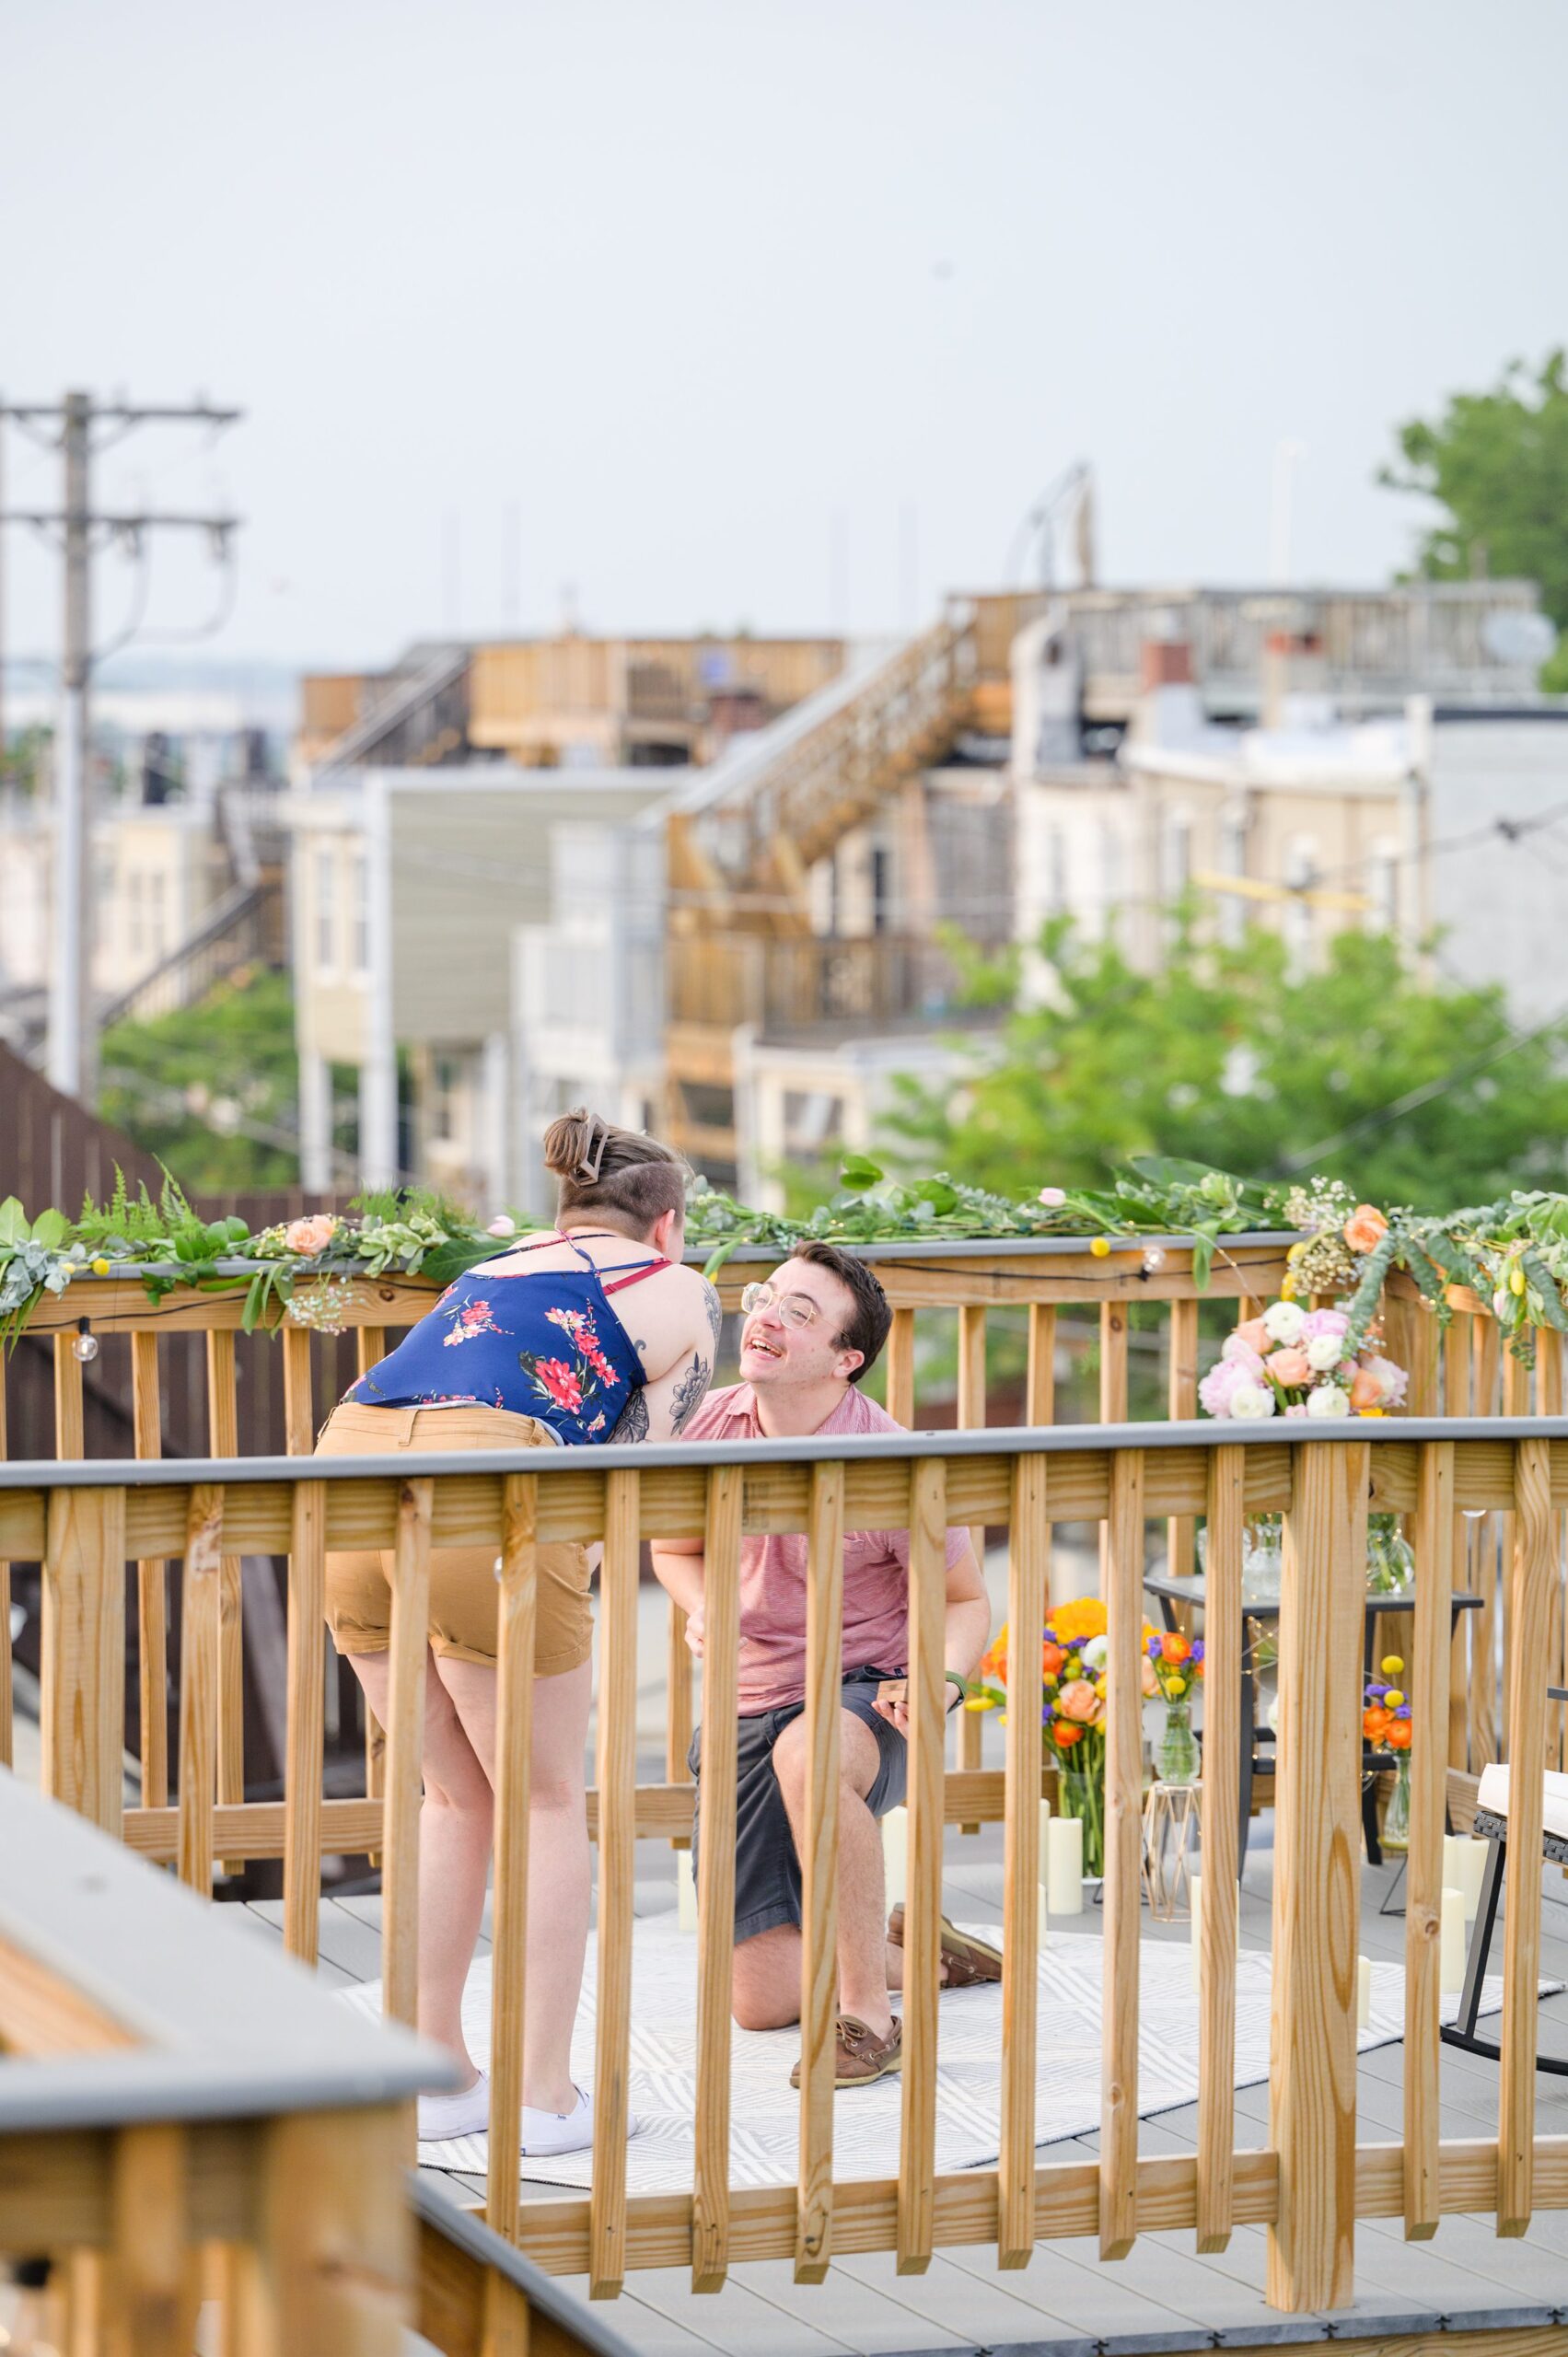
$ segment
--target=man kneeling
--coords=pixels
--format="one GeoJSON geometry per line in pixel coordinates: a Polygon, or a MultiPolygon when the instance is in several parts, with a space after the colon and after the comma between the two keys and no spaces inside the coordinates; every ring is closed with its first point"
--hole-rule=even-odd
{"type": "MultiPolygon", "coordinates": [[[[743,2028],[781,2028],[800,2019],[802,1891],[798,1848],[807,1836],[805,1724],[807,1540],[796,1534],[744,1538],[739,1582],[739,1717],[733,2014],[743,2028]]],[[[909,1535],[907,1530],[846,1533],[844,1550],[838,1916],[838,2085],[867,2084],[900,2066],[901,2031],[888,1994],[901,1986],[903,1908],[887,1919],[879,1817],[904,1799],[908,1715],[902,1701],[878,1698],[878,1686],[907,1673],[909,1535]]],[[[883,1348],[891,1317],[881,1285],[867,1266],[825,1243],[806,1242],[763,1283],[746,1288],[739,1384],[710,1394],[682,1438],[731,1439],[898,1431],[896,1422],[855,1387],[883,1348]]],[[[951,1527],[947,1533],[944,1658],[948,1708],[955,1708],[989,1637],[989,1605],[969,1533],[951,1527]]],[[[698,1655],[703,1648],[703,1543],[655,1541],[653,1565],[666,1589],[689,1615],[688,1642],[698,1655]]],[[[941,1980],[948,1987],[1000,1979],[1000,1955],[942,1920],[941,1980]]],[[[701,1728],[689,1758],[700,1789],[692,1862],[700,1835],[701,1728]]]]}

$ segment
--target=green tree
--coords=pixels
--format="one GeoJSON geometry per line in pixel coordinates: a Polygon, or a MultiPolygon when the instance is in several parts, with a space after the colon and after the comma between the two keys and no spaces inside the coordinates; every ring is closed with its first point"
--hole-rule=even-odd
{"type": "MultiPolygon", "coordinates": [[[[1423,985],[1390,938],[1344,931],[1331,942],[1323,970],[1292,980],[1279,936],[1254,929],[1234,948],[1199,942],[1185,924],[1157,975],[1135,972],[1112,944],[1081,940],[1065,920],[1048,927],[1040,944],[1054,982],[1045,1004],[1013,1004],[997,1039],[972,1052],[970,1070],[957,1088],[929,1089],[906,1080],[896,1124],[904,1160],[1012,1195],[1046,1184],[1098,1185],[1132,1154],[1156,1152],[1189,1157],[1264,1181],[1310,1169],[1343,1178],[1369,1200],[1436,1210],[1487,1201],[1517,1187],[1562,1187],[1568,1177],[1568,1024],[1520,1040],[1499,989],[1423,985]]],[[[993,966],[979,972],[991,990],[1006,976],[993,966]]]]}
{"type": "MultiPolygon", "coordinates": [[[[1403,467],[1384,467],[1378,480],[1390,488],[1422,493],[1447,511],[1420,540],[1417,558],[1423,575],[1431,579],[1460,579],[1481,574],[1538,581],[1545,610],[1561,632],[1568,634],[1568,357],[1560,348],[1551,353],[1534,376],[1523,362],[1513,362],[1489,393],[1452,395],[1440,420],[1411,419],[1396,430],[1403,467]]],[[[1567,643],[1550,660],[1543,684],[1568,689],[1567,643]]]]}
{"type": "Polygon", "coordinates": [[[297,1070],[291,987],[286,974],[260,970],[221,984],[199,1004],[149,1019],[117,1023],[103,1036],[99,1110],[163,1162],[189,1194],[289,1185],[297,1182],[296,1118],[297,1070]]]}

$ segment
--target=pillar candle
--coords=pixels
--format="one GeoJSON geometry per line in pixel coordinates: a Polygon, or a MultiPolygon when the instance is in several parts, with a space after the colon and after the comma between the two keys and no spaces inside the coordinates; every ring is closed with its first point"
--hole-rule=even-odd
{"type": "Polygon", "coordinates": [[[1357,2017],[1358,2027],[1365,2029],[1370,2025],[1372,2007],[1372,1964],[1366,1956],[1358,1956],[1358,1996],[1357,2017]]]}
{"type": "Polygon", "coordinates": [[[907,1899],[908,1832],[908,1809],[900,1805],[889,1811],[881,1820],[881,1828],[886,1886],[885,1898],[889,1910],[907,1899]]]}
{"type": "Polygon", "coordinates": [[[1472,1922],[1479,1910],[1481,1882],[1486,1864],[1487,1843],[1462,1836],[1448,1835],[1444,1838],[1443,1875],[1445,1887],[1458,1888],[1464,1894],[1466,1919],[1472,1922]]]}
{"type": "Polygon", "coordinates": [[[677,1852],[676,1856],[678,1899],[678,1927],[681,1933],[696,1933],[698,1926],[697,1893],[691,1852],[677,1852]]]}
{"type": "Polygon", "coordinates": [[[1047,1888],[1049,1912],[1053,1915],[1074,1915],[1083,1912],[1083,1829],[1081,1820],[1072,1817],[1051,1817],[1046,1825],[1048,1859],[1047,1888]]]}
{"type": "Polygon", "coordinates": [[[1190,1958],[1192,1988],[1198,1990],[1201,1982],[1202,1931],[1202,1875],[1192,1871],[1188,1877],[1191,1926],[1190,1958]]]}
{"type": "Polygon", "coordinates": [[[1049,1830],[1051,1816],[1051,1802],[1042,1797],[1039,1803],[1038,1912],[1038,1943],[1042,1951],[1047,1943],[1049,1906],[1049,1830]]]}
{"type": "Polygon", "coordinates": [[[1037,1929],[1038,1946],[1042,1952],[1048,1943],[1048,1924],[1049,1913],[1047,1890],[1042,1881],[1037,1891],[1037,1904],[1038,1908],[1037,1929]]]}
{"type": "Polygon", "coordinates": [[[1462,1890],[1445,1887],[1441,1900],[1440,1958],[1440,1990],[1444,1995],[1462,1992],[1466,1966],[1465,1898],[1462,1890]]]}

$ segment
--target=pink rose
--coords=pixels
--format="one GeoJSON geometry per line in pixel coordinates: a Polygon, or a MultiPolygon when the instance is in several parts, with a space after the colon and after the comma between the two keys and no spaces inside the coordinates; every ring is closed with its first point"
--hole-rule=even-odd
{"type": "Polygon", "coordinates": [[[1306,1419],[1309,1412],[1305,1402],[1288,1404],[1283,1411],[1287,1418],[1306,1419]]]}
{"type": "Polygon", "coordinates": [[[1341,1336],[1349,1329],[1349,1314],[1340,1309],[1322,1308],[1307,1313],[1303,1329],[1302,1339],[1305,1343],[1324,1335],[1341,1336]]]}
{"type": "Polygon", "coordinates": [[[285,1232],[285,1242],[290,1251],[304,1257],[315,1257],[320,1254],[331,1241],[337,1231],[339,1223],[334,1216],[323,1213],[299,1218],[289,1224],[285,1232]]]}
{"type": "Polygon", "coordinates": [[[1265,1362],[1266,1370],[1281,1386],[1295,1387],[1308,1381],[1312,1373],[1306,1353],[1295,1346],[1275,1351],[1265,1362]]]}
{"type": "Polygon", "coordinates": [[[1254,1377],[1260,1376],[1264,1361],[1259,1351],[1234,1333],[1224,1341],[1221,1356],[1223,1360],[1244,1365],[1254,1377]]]}
{"type": "Polygon", "coordinates": [[[1234,1331],[1233,1338],[1259,1354],[1264,1353],[1272,1343],[1263,1318],[1260,1318],[1241,1322],[1234,1331]]]}
{"type": "Polygon", "coordinates": [[[1370,1355],[1363,1362],[1365,1370],[1380,1387],[1384,1406],[1397,1407],[1403,1404],[1408,1387],[1408,1372],[1384,1356],[1370,1355]]]}
{"type": "Polygon", "coordinates": [[[1231,1411],[1231,1395],[1238,1384],[1254,1379],[1252,1374],[1241,1359],[1227,1356],[1207,1373],[1199,1386],[1200,1404],[1208,1415],[1217,1418],[1229,1417],[1231,1411]]]}
{"type": "Polygon", "coordinates": [[[1079,1679],[1071,1682],[1061,1689],[1057,1698],[1057,1708],[1061,1713],[1075,1723],[1088,1724],[1094,1723],[1099,1709],[1099,1699],[1087,1680],[1079,1679]]]}

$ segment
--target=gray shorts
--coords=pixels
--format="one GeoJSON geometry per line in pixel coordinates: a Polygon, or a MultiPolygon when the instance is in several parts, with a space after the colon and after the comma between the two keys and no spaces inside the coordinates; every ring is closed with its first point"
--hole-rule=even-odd
{"type": "MultiPolygon", "coordinates": [[[[738,1719],[735,1940],[738,1944],[774,1927],[802,1923],[802,1884],[795,1840],[773,1767],[772,1748],[783,1730],[805,1711],[802,1701],[738,1719]]],[[[902,1670],[865,1667],[846,1675],[841,1690],[842,1706],[868,1726],[878,1743],[879,1771],[865,1800],[877,1818],[903,1802],[906,1786],[907,1746],[903,1736],[874,1710],[878,1683],[905,1674],[902,1670]]],[[[692,1868],[696,1871],[701,1816],[701,1728],[696,1730],[687,1761],[699,1784],[692,1832],[692,1868]]]]}

